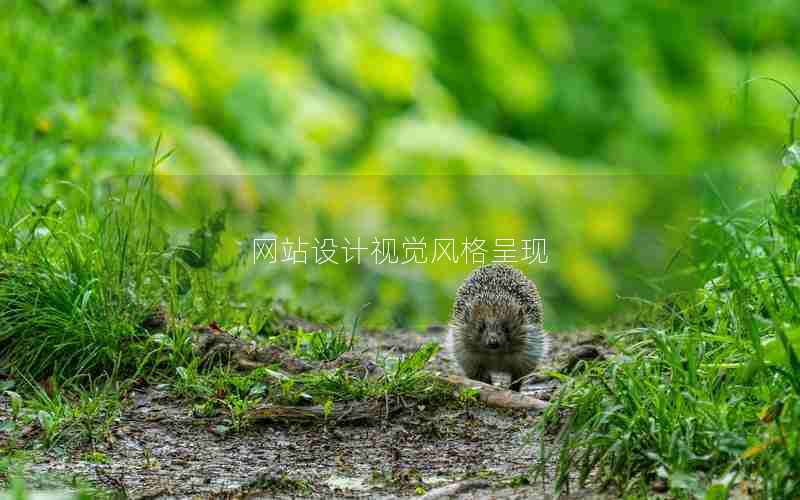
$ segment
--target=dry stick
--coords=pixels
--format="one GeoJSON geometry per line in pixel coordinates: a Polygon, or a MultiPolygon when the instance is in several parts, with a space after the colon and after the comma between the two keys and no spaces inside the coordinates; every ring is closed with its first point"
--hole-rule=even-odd
{"type": "MultiPolygon", "coordinates": [[[[205,327],[196,328],[195,337],[195,352],[202,356],[205,362],[209,362],[215,357],[220,356],[236,362],[240,369],[249,370],[278,363],[282,370],[292,373],[299,373],[313,369],[313,366],[293,356],[285,350],[276,346],[259,348],[253,343],[246,342],[219,328],[213,323],[205,327]]],[[[251,417],[257,420],[315,420],[327,418],[350,420],[369,418],[380,415],[368,401],[359,408],[352,405],[335,405],[332,413],[326,416],[322,406],[310,407],[298,407],[267,405],[251,411],[251,417]]],[[[435,376],[436,380],[463,389],[478,389],[478,399],[486,405],[501,408],[529,409],[542,410],[548,407],[548,403],[536,398],[457,375],[435,376]]],[[[362,363],[366,375],[380,376],[383,372],[372,363],[362,363]]],[[[344,354],[341,358],[346,362],[358,360],[357,356],[344,354]]],[[[322,363],[318,368],[334,368],[338,363],[322,363]]],[[[390,413],[387,407],[386,416],[390,413]]]]}
{"type": "MultiPolygon", "coordinates": [[[[377,400],[345,403],[334,403],[332,408],[326,410],[322,405],[310,406],[285,406],[269,404],[261,405],[252,409],[248,413],[248,417],[254,421],[278,421],[313,422],[329,420],[336,422],[349,422],[368,419],[378,418],[383,414],[384,406],[383,401],[377,400]]],[[[392,407],[386,407],[387,415],[400,409],[399,405],[392,407]]]]}
{"type": "Polygon", "coordinates": [[[540,399],[517,392],[503,389],[496,386],[457,375],[436,376],[436,378],[442,382],[464,389],[475,389],[479,390],[478,399],[485,404],[489,406],[502,408],[531,409],[542,410],[548,407],[549,403],[540,399]]]}
{"type": "MultiPolygon", "coordinates": [[[[378,418],[382,416],[386,418],[394,412],[400,409],[400,405],[389,405],[388,397],[384,402],[378,399],[367,401],[361,401],[345,403],[334,403],[332,407],[327,409],[321,405],[311,406],[285,406],[270,404],[264,404],[252,409],[248,413],[249,418],[255,421],[280,421],[311,422],[328,420],[338,422],[346,422],[378,418]]],[[[502,408],[543,410],[548,407],[548,403],[533,397],[456,375],[435,376],[436,380],[460,388],[473,388],[478,390],[478,400],[489,406],[502,408]]]]}
{"type": "Polygon", "coordinates": [[[441,498],[450,498],[456,495],[472,490],[486,488],[490,486],[490,482],[483,480],[467,480],[465,481],[461,481],[437,488],[434,489],[421,497],[421,500],[433,500],[441,498]]]}

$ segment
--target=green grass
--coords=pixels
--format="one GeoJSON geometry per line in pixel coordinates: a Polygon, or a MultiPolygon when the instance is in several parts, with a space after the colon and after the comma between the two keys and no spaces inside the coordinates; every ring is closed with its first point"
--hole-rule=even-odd
{"type": "Polygon", "coordinates": [[[76,477],[37,476],[32,478],[15,477],[9,482],[8,490],[0,494],[0,500],[26,500],[31,498],[44,499],[55,499],[72,498],[76,500],[105,499],[111,499],[126,498],[124,492],[103,489],[89,482],[76,477]]]}
{"type": "Polygon", "coordinates": [[[45,452],[63,453],[69,450],[79,449],[84,460],[100,463],[108,463],[105,454],[97,450],[97,446],[108,442],[111,438],[111,426],[119,416],[126,388],[111,382],[86,387],[73,384],[61,386],[52,380],[44,387],[27,381],[20,384],[19,392],[6,390],[3,395],[9,399],[9,412],[5,417],[0,430],[4,438],[0,450],[0,484],[7,488],[6,493],[0,493],[1,498],[29,498],[31,491],[48,492],[55,498],[69,492],[74,498],[120,498],[120,492],[104,490],[82,478],[70,475],[32,474],[28,469],[28,463],[40,461],[45,452]]]}
{"type": "Polygon", "coordinates": [[[353,376],[343,369],[325,372],[315,372],[299,377],[299,381],[306,392],[317,400],[343,400],[386,397],[384,396],[407,396],[423,401],[433,399],[443,400],[448,391],[433,381],[430,373],[424,370],[428,362],[439,350],[439,345],[432,343],[427,343],[414,352],[400,358],[386,358],[378,360],[378,364],[384,371],[383,376],[373,379],[353,376]]]}
{"type": "Polygon", "coordinates": [[[400,396],[420,402],[432,401],[447,402],[452,399],[452,389],[436,382],[425,368],[431,357],[435,355],[439,348],[436,344],[426,344],[416,351],[400,358],[386,358],[378,360],[378,365],[383,371],[382,375],[374,377],[363,377],[361,370],[351,371],[346,365],[335,369],[309,372],[297,375],[288,375],[269,368],[260,368],[244,373],[223,366],[207,371],[201,370],[196,360],[187,366],[177,368],[177,377],[171,386],[175,394],[194,402],[194,412],[201,416],[215,416],[221,414],[227,416],[234,430],[239,430],[248,424],[246,415],[249,410],[262,403],[289,405],[324,405],[339,401],[366,400],[400,396]]]}
{"type": "Polygon", "coordinates": [[[154,348],[140,341],[146,333],[139,325],[158,305],[167,279],[163,277],[159,265],[164,258],[163,252],[156,252],[148,217],[149,207],[143,196],[147,186],[138,186],[132,193],[122,192],[118,200],[110,199],[100,207],[94,207],[87,198],[69,207],[54,201],[43,207],[34,207],[12,223],[0,228],[0,245],[3,249],[3,263],[0,269],[0,356],[7,365],[36,379],[56,374],[61,379],[91,375],[112,374],[129,375],[145,364],[154,348]]]}
{"type": "Polygon", "coordinates": [[[713,250],[714,258],[696,263],[692,271],[708,278],[703,289],[675,295],[643,309],[631,326],[611,339],[619,354],[604,362],[593,364],[567,383],[539,426],[544,431],[558,432],[558,448],[546,454],[558,459],[558,488],[567,486],[569,472],[578,471],[582,481],[590,478],[627,493],[646,497],[657,477],[667,481],[671,495],[680,498],[726,498],[736,487],[759,498],[797,498],[800,494],[800,368],[797,358],[800,348],[800,281],[800,219],[786,204],[797,192],[791,191],[786,197],[774,199],[763,216],[751,209],[734,210],[723,216],[703,218],[693,236],[693,244],[713,250]]]}
{"type": "Polygon", "coordinates": [[[32,425],[41,429],[41,434],[38,438],[38,444],[47,449],[58,446],[66,448],[87,447],[94,449],[96,444],[109,439],[112,422],[119,416],[122,405],[122,394],[127,391],[112,382],[89,388],[72,386],[64,387],[51,384],[47,390],[33,383],[25,393],[27,397],[23,400],[21,396],[15,393],[9,393],[14,400],[12,418],[8,421],[9,427],[5,432],[12,438],[18,433],[32,425]]]}
{"type": "MultiPolygon", "coordinates": [[[[136,93],[128,80],[143,37],[132,6],[103,9],[78,9],[70,2],[30,2],[13,0],[6,4],[8,20],[0,31],[0,65],[6,69],[0,75],[0,180],[4,192],[0,203],[0,357],[5,365],[36,380],[53,375],[62,380],[112,373],[131,374],[148,356],[148,352],[133,352],[140,321],[160,299],[162,283],[154,267],[160,264],[155,245],[157,239],[148,222],[153,199],[143,199],[146,188],[135,181],[124,187],[111,175],[131,171],[131,158],[147,158],[144,146],[116,141],[108,124],[117,109],[136,93]]],[[[146,159],[138,171],[147,170],[146,159]]]]}
{"type": "MultiPolygon", "coordinates": [[[[203,369],[191,348],[192,325],[212,321],[252,332],[248,340],[279,343],[307,361],[328,362],[353,349],[358,316],[352,329],[286,332],[276,319],[269,294],[257,288],[248,295],[215,257],[224,240],[225,212],[215,212],[182,236],[159,224],[163,200],[152,191],[152,171],[164,157],[152,155],[145,135],[162,126],[180,138],[186,130],[203,127],[255,172],[296,171],[301,158],[331,158],[332,171],[348,172],[361,156],[393,158],[416,165],[437,164],[437,154],[422,151],[421,161],[372,141],[376,129],[392,130],[416,105],[375,98],[374,89],[362,90],[324,49],[317,58],[300,51],[289,59],[317,73],[322,92],[358,102],[366,114],[351,143],[332,150],[299,151],[302,132],[264,103],[278,96],[248,75],[230,88],[216,88],[214,71],[193,71],[196,85],[208,88],[194,105],[159,79],[158,72],[181,66],[155,61],[173,48],[183,52],[192,45],[171,29],[171,7],[155,2],[37,2],[11,0],[0,37],[0,176],[0,361],[17,383],[16,392],[6,391],[12,414],[5,422],[0,474],[7,483],[30,449],[83,448],[84,458],[99,463],[106,459],[93,445],[106,438],[131,381],[169,382],[175,394],[191,400],[198,415],[225,414],[233,431],[246,427],[248,410],[261,403],[316,404],[396,396],[423,401],[450,401],[451,391],[436,384],[424,368],[437,347],[428,345],[405,357],[378,360],[385,373],[370,380],[343,368],[289,376],[265,367],[245,374],[222,367],[203,369]],[[145,331],[141,322],[157,308],[166,310],[171,322],[159,333],[145,331]],[[34,443],[24,444],[31,425],[42,429],[34,443]]],[[[632,326],[612,339],[620,354],[571,378],[542,421],[542,429],[558,431],[559,486],[564,486],[571,470],[638,496],[647,496],[655,478],[665,478],[673,496],[720,498],[746,481],[758,497],[789,498],[800,496],[800,364],[793,346],[800,344],[800,233],[800,179],[786,197],[775,200],[766,216],[747,208],[700,220],[691,243],[707,258],[686,271],[706,277],[706,287],[649,306],[632,326]]],[[[622,135],[597,84],[608,79],[625,115],[640,115],[627,78],[606,78],[590,64],[566,58],[565,91],[554,94],[556,108],[534,112],[496,106],[485,82],[462,86],[464,79],[481,79],[498,71],[474,71],[476,54],[453,58],[445,46],[453,40],[473,40],[464,46],[484,47],[480,26],[494,25],[464,4],[452,24],[452,8],[435,15],[437,29],[392,13],[382,22],[414,29],[390,29],[394,36],[431,37],[440,69],[427,75],[435,94],[425,97],[422,115],[459,117],[449,103],[437,111],[435,102],[462,101],[465,115],[501,113],[500,119],[478,116],[479,131],[503,146],[511,133],[524,143],[541,140],[542,130],[558,134],[556,150],[595,160],[619,158],[620,151],[645,151],[628,159],[632,164],[668,162],[673,172],[693,168],[685,144],[707,147],[710,162],[748,163],[752,145],[734,133],[708,141],[704,126],[682,126],[686,110],[648,132],[636,125],[622,135]],[[595,102],[594,111],[570,104],[576,95],[595,102]],[[573,116],[555,128],[549,116],[562,116],[565,108],[573,116]],[[485,104],[475,107],[467,94],[477,88],[485,104]],[[587,137],[560,133],[565,123],[587,137]]],[[[363,300],[381,300],[378,317],[418,318],[423,306],[451,300],[430,282],[393,287],[385,276],[368,274],[369,286],[363,300]]],[[[338,305],[362,278],[347,269],[340,274],[294,277],[295,285],[338,305]]],[[[261,56],[265,44],[254,33],[234,37],[241,26],[223,24],[220,39],[253,39],[251,47],[230,45],[231,52],[261,56]]],[[[438,227],[459,211],[433,212],[431,220],[419,220],[413,211],[394,214],[411,228],[438,227]]],[[[570,291],[550,277],[562,314],[579,306],[570,291]]],[[[680,197],[651,193],[654,207],[668,200],[672,209],[695,201],[690,191],[680,197]]],[[[264,224],[281,226],[280,185],[270,187],[278,203],[265,212],[264,224]]],[[[653,88],[668,89],[680,82],[680,96],[689,91],[680,60],[673,81],[656,81],[653,88]]],[[[552,214],[543,206],[525,205],[558,228],[574,213],[552,214]]],[[[302,22],[296,24],[315,51],[325,38],[302,22]]],[[[464,171],[481,172],[483,157],[463,157],[464,171]]],[[[639,28],[663,27],[663,12],[655,10],[639,28]]],[[[705,104],[711,94],[697,81],[693,102],[705,104]]],[[[215,24],[222,15],[196,12],[199,24],[215,24]]],[[[598,59],[618,61],[624,42],[598,59]]],[[[458,402],[466,407],[475,403],[473,392],[463,391],[458,402]]],[[[20,481],[11,483],[14,498],[26,496],[20,481]]],[[[259,34],[270,15],[262,13],[254,28],[259,34]]],[[[728,27],[740,38],[749,38],[748,29],[728,27]]],[[[320,209],[318,229],[332,225],[320,209]]],[[[689,67],[706,67],[705,58],[691,59],[689,67]]],[[[230,66],[253,65],[249,55],[230,66]]],[[[716,9],[709,6],[706,19],[717,19],[716,9]]],[[[183,203],[199,204],[193,193],[183,203]]],[[[489,155],[506,150],[492,145],[489,155]]],[[[630,40],[641,41],[638,27],[630,40]]],[[[631,188],[650,191],[645,183],[631,188]]]]}
{"type": "Polygon", "coordinates": [[[365,304],[355,316],[349,334],[342,328],[335,330],[319,330],[305,333],[302,329],[294,332],[295,344],[294,350],[296,355],[315,361],[333,361],[346,352],[353,350],[357,339],[359,322],[361,315],[369,304],[365,304]]]}
{"type": "MultiPolygon", "coordinates": [[[[424,399],[443,395],[423,369],[436,349],[431,344],[404,358],[381,360],[385,375],[374,379],[357,376],[344,368],[291,376],[266,368],[243,374],[226,367],[205,368],[192,348],[193,325],[220,320],[249,341],[286,347],[287,353],[315,363],[333,361],[356,346],[360,311],[349,329],[289,330],[281,326],[273,302],[240,294],[222,277],[227,271],[216,266],[215,255],[224,226],[224,216],[217,215],[190,234],[188,245],[174,242],[153,216],[160,200],[154,195],[152,172],[163,158],[156,148],[150,174],[111,185],[111,195],[103,202],[93,203],[80,192],[67,203],[54,202],[25,210],[0,227],[0,247],[5,258],[0,275],[0,357],[16,379],[27,380],[24,407],[39,419],[45,447],[52,448],[82,424],[96,423],[96,411],[83,404],[86,387],[97,386],[96,381],[170,381],[176,395],[203,401],[196,410],[206,415],[220,410],[228,414],[235,430],[243,427],[248,408],[265,401],[283,404],[326,404],[333,401],[374,398],[399,395],[424,399]],[[146,318],[155,311],[163,311],[166,322],[157,333],[145,329],[146,318]],[[76,406],[70,397],[82,401],[76,406]]],[[[285,307],[291,315],[298,310],[285,307]]]]}
{"type": "MultiPolygon", "coordinates": [[[[223,416],[220,430],[237,432],[249,425],[248,411],[262,403],[297,405],[318,404],[332,407],[333,402],[401,396],[418,401],[447,400],[450,392],[436,384],[424,368],[438,348],[431,344],[408,356],[378,360],[385,374],[367,379],[345,367],[290,376],[268,367],[240,373],[226,366],[204,367],[192,347],[193,324],[223,318],[233,331],[257,343],[283,345],[287,352],[314,363],[333,361],[356,346],[359,313],[350,327],[309,332],[282,328],[279,318],[285,313],[295,315],[298,309],[236,294],[214,266],[214,252],[211,248],[197,267],[184,259],[188,246],[177,245],[151,215],[159,201],[152,196],[151,174],[112,185],[112,194],[102,202],[92,202],[75,186],[76,195],[38,207],[16,208],[16,218],[5,212],[0,230],[0,251],[4,257],[0,273],[0,356],[12,379],[3,385],[12,413],[1,430],[6,439],[3,454],[13,457],[26,450],[79,450],[83,459],[99,463],[109,460],[95,446],[107,440],[112,425],[123,409],[125,397],[132,383],[169,383],[174,396],[184,397],[197,416],[223,416]],[[168,320],[158,332],[143,328],[147,316],[160,309],[168,320]],[[27,432],[32,428],[40,429],[32,440],[27,432]]],[[[24,461],[11,457],[3,482],[18,498],[25,498],[25,486],[15,479],[25,475],[15,467],[24,461]]],[[[161,158],[156,153],[153,169],[161,158]]],[[[29,481],[27,487],[42,487],[29,481]]]]}

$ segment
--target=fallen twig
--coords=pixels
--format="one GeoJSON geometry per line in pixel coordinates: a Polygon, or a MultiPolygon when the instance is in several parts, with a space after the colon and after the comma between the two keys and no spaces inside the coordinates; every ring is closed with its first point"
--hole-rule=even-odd
{"type": "Polygon", "coordinates": [[[530,409],[542,410],[548,407],[549,403],[540,399],[517,392],[500,388],[496,386],[457,375],[436,376],[436,378],[445,383],[464,389],[474,388],[478,390],[478,399],[485,404],[489,406],[503,408],[530,409]]]}
{"type": "Polygon", "coordinates": [[[450,498],[454,496],[471,490],[487,488],[490,487],[490,482],[483,480],[468,480],[464,481],[461,481],[433,489],[419,499],[424,500],[433,500],[441,498],[450,498]]]}
{"type": "MultiPolygon", "coordinates": [[[[196,353],[202,357],[204,367],[220,360],[233,364],[241,370],[251,370],[256,368],[278,365],[282,371],[295,374],[315,370],[348,369],[356,376],[364,378],[380,378],[384,371],[373,362],[352,352],[345,353],[335,361],[312,364],[298,358],[283,348],[276,346],[258,347],[255,342],[247,342],[224,330],[214,323],[195,329],[194,348],[196,353]]],[[[391,411],[388,404],[382,412],[380,402],[359,402],[355,403],[337,403],[330,414],[326,415],[322,406],[296,407],[267,405],[251,410],[251,417],[256,420],[317,420],[330,417],[334,420],[356,420],[383,415],[385,419],[391,411]]],[[[457,375],[434,377],[440,381],[463,389],[472,388],[478,390],[478,400],[491,407],[541,410],[548,407],[547,402],[534,397],[505,389],[457,375]]]]}
{"type": "Polygon", "coordinates": [[[339,422],[349,422],[383,417],[387,413],[391,413],[401,409],[399,405],[390,406],[382,400],[372,400],[341,403],[335,403],[328,409],[321,405],[309,406],[285,406],[269,404],[261,405],[252,409],[248,413],[248,417],[254,421],[283,421],[306,422],[330,421],[339,422]]]}

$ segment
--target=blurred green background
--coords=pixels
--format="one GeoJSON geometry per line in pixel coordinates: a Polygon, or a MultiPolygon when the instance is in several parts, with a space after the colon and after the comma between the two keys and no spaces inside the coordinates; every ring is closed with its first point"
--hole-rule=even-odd
{"type": "Polygon", "coordinates": [[[156,170],[161,224],[177,245],[217,210],[226,208],[226,231],[211,271],[230,284],[232,305],[238,293],[284,297],[307,308],[353,315],[367,301],[369,323],[412,327],[446,321],[454,290],[473,265],[441,263],[412,266],[248,264],[253,236],[268,234],[292,238],[415,237],[456,239],[547,238],[549,263],[521,266],[541,287],[551,329],[607,319],[625,307],[624,296],[651,296],[692,282],[691,273],[664,273],[680,247],[679,261],[692,261],[686,235],[697,217],[784,189],[792,180],[779,164],[794,103],[784,89],[765,81],[743,86],[752,77],[769,76],[793,85],[800,82],[800,10],[794,2],[753,0],[690,2],[639,1],[339,0],[144,1],[5,0],[0,28],[0,166],[7,217],[43,202],[96,204],[115,192],[122,176],[147,172],[159,137],[162,151],[175,150],[156,170]]]}

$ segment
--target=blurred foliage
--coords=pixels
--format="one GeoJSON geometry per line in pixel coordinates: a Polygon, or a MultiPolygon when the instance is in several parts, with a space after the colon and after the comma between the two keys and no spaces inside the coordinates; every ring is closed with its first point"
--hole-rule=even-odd
{"type": "Polygon", "coordinates": [[[793,178],[775,167],[793,103],[781,88],[760,82],[743,86],[750,77],[768,75],[796,85],[800,80],[800,12],[790,0],[719,2],[556,2],[541,0],[358,1],[354,0],[109,0],[10,0],[0,25],[0,167],[8,213],[55,198],[68,203],[92,203],[112,193],[119,174],[146,172],[157,136],[176,153],[157,170],[162,221],[177,243],[194,247],[204,223],[219,209],[227,209],[226,232],[220,235],[217,271],[251,292],[290,297],[310,307],[352,311],[371,301],[368,322],[406,324],[445,320],[455,287],[472,266],[435,264],[398,268],[370,265],[280,266],[232,264],[249,249],[251,236],[271,232],[282,238],[366,237],[482,238],[547,238],[550,262],[525,269],[542,287],[551,325],[602,318],[620,308],[619,296],[666,288],[658,279],[683,241],[692,217],[723,202],[736,204],[774,188],[787,189],[793,178]]]}

